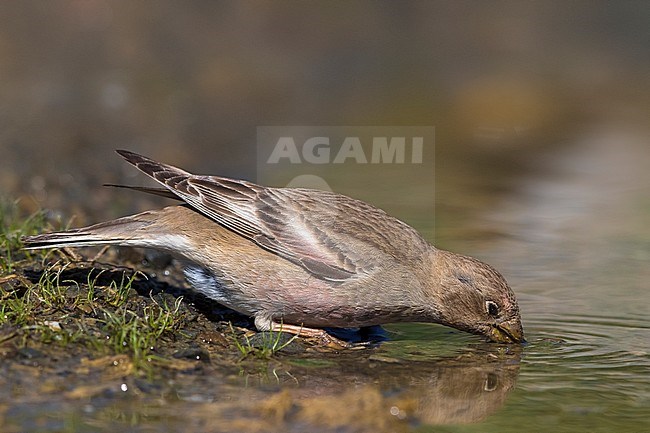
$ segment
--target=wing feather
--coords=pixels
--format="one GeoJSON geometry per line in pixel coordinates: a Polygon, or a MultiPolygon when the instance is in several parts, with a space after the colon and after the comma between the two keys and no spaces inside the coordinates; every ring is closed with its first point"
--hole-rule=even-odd
{"type": "Polygon", "coordinates": [[[246,181],[214,176],[198,176],[128,151],[118,151],[127,161],[163,185],[196,210],[225,227],[257,244],[261,247],[299,265],[318,278],[334,281],[342,281],[372,271],[380,261],[382,255],[398,256],[393,249],[402,247],[395,244],[395,231],[406,236],[400,244],[413,244],[413,238],[425,243],[411,227],[368,204],[345,196],[324,191],[284,188],[268,188],[246,181]]]}

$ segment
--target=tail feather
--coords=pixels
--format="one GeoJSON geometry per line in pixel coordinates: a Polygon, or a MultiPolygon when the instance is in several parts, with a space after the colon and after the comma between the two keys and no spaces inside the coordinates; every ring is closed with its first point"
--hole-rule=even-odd
{"type": "Polygon", "coordinates": [[[22,238],[25,249],[31,250],[49,248],[78,247],[105,245],[130,245],[137,246],[142,243],[142,230],[152,224],[151,211],[97,224],[82,228],[59,232],[35,235],[22,238]]]}
{"type": "Polygon", "coordinates": [[[23,239],[25,249],[30,250],[50,248],[81,247],[124,243],[124,239],[118,238],[113,239],[109,238],[105,238],[91,233],[79,232],[60,232],[27,237],[23,239]]]}

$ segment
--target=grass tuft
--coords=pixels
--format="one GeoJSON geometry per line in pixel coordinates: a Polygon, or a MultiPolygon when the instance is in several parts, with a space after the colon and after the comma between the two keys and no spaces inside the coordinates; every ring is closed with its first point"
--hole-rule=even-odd
{"type": "Polygon", "coordinates": [[[114,311],[102,309],[101,327],[105,332],[105,339],[114,353],[125,353],[130,355],[137,365],[147,360],[148,356],[155,353],[155,348],[158,341],[165,333],[177,330],[181,321],[180,308],[182,297],[176,298],[173,306],[168,305],[166,301],[160,304],[152,297],[153,304],[145,306],[143,318],[124,306],[114,311]]]}
{"type": "Polygon", "coordinates": [[[17,201],[11,201],[0,197],[0,276],[11,274],[15,271],[17,262],[34,257],[42,257],[44,252],[32,252],[22,250],[23,244],[21,240],[22,237],[36,234],[42,231],[47,226],[44,212],[40,211],[33,213],[25,218],[20,213],[17,201]]]}
{"type": "Polygon", "coordinates": [[[231,322],[229,323],[230,329],[233,336],[233,340],[236,347],[241,354],[240,361],[250,356],[253,356],[260,359],[269,359],[292,343],[298,336],[293,334],[287,341],[283,332],[263,332],[255,334],[256,340],[253,342],[249,336],[244,334],[244,341],[241,343],[231,322]]]}

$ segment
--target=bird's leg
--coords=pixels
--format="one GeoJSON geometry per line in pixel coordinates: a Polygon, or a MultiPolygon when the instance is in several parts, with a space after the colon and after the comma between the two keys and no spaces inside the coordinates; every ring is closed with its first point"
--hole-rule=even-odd
{"type": "Polygon", "coordinates": [[[307,327],[278,323],[271,321],[270,330],[276,332],[285,332],[299,336],[316,339],[321,345],[336,349],[350,348],[353,345],[332,336],[322,329],[306,328],[307,327]]]}

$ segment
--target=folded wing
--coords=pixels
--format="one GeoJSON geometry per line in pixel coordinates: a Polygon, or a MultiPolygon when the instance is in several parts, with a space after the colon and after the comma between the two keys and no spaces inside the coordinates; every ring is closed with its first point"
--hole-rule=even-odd
{"type": "Polygon", "coordinates": [[[127,161],[163,185],[181,199],[198,211],[225,227],[283,258],[301,266],[318,278],[334,281],[342,281],[372,271],[382,255],[387,254],[408,243],[412,247],[414,239],[421,243],[422,251],[426,248],[423,241],[411,227],[394,218],[387,218],[384,212],[372,206],[345,196],[324,191],[283,188],[268,188],[250,182],[215,176],[193,175],[175,167],[157,162],[143,156],[127,151],[118,151],[127,161]]]}

